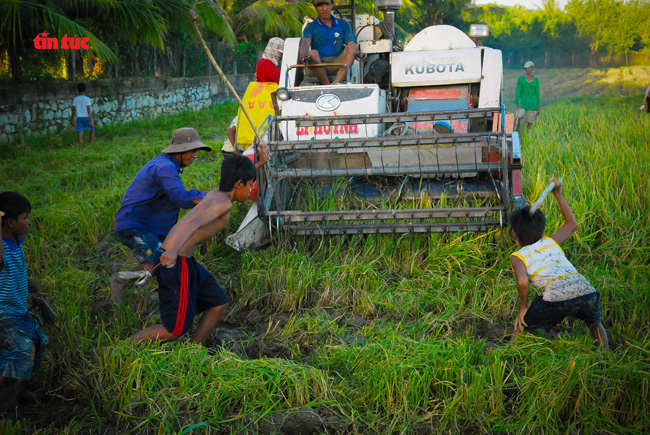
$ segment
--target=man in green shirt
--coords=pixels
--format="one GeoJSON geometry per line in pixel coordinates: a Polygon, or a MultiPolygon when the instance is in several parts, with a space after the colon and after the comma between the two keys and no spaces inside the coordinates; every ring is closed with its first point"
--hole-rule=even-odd
{"type": "Polygon", "coordinates": [[[527,61],[524,65],[525,75],[520,76],[517,82],[516,89],[515,102],[517,106],[515,127],[518,131],[522,118],[525,123],[525,127],[531,125],[537,121],[540,110],[540,94],[539,79],[533,74],[534,64],[532,61],[527,61]]]}

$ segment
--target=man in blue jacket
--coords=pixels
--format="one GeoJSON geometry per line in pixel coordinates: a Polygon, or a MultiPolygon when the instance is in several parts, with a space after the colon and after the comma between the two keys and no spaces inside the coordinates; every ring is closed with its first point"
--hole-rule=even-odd
{"type": "MultiPolygon", "coordinates": [[[[195,129],[185,127],[174,131],[171,145],[161,151],[162,153],[150,161],[139,171],[126,191],[115,219],[115,229],[118,240],[131,249],[139,264],[135,271],[152,270],[154,258],[163,252],[161,248],[162,242],[177,221],[180,209],[192,209],[207,193],[195,189],[185,190],[180,177],[181,169],[191,165],[196,158],[198,150],[211,151],[211,148],[202,143],[195,129]]],[[[128,282],[139,275],[120,272],[111,278],[111,299],[115,302],[121,304],[123,300],[123,287],[128,282]]]]}

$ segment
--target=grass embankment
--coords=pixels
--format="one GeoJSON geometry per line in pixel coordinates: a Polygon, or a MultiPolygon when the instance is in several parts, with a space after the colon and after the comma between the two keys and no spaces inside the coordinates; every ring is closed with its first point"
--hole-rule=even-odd
{"type": "MultiPolygon", "coordinates": [[[[636,99],[558,100],[544,109],[540,122],[524,136],[525,192],[528,198],[537,197],[552,174],[565,180],[565,194],[579,221],[579,231],[564,247],[570,259],[601,292],[604,323],[613,351],[605,354],[592,347],[581,322],[565,322],[550,340],[531,335],[511,344],[505,338],[517,310],[516,286],[507,257],[515,248],[507,235],[502,246],[488,234],[469,234],[300,239],[242,255],[223,245],[224,233],[201,249],[198,257],[217,278],[233,301],[229,315],[211,343],[217,354],[186,342],[135,347],[123,339],[158,320],[150,289],[127,290],[127,307],[110,306],[108,282],[112,269],[129,266],[129,252],[115,241],[110,230],[123,191],[139,168],[169,142],[172,129],[187,125],[196,127],[204,141],[216,148],[183,173],[184,185],[207,190],[217,185],[218,149],[235,106],[229,104],[186,115],[101,129],[96,144],[75,145],[72,133],[0,148],[2,190],[18,190],[33,200],[32,225],[26,245],[29,270],[43,283],[43,292],[61,314],[58,330],[48,329],[52,344],[35,383],[50,392],[50,402],[26,410],[27,419],[18,423],[0,422],[0,432],[65,430],[177,432],[267,432],[308,426],[322,431],[371,433],[448,431],[635,433],[650,431],[649,261],[650,257],[649,146],[650,118],[638,112],[636,99]]],[[[544,206],[550,231],[560,224],[560,213],[550,197],[544,206]]],[[[235,231],[246,206],[235,212],[226,232],[235,231]]]]}

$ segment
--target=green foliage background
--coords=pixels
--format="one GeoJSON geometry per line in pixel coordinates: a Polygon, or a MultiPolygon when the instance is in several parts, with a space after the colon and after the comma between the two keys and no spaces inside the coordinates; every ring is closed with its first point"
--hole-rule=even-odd
{"type": "MultiPolygon", "coordinates": [[[[211,74],[208,60],[195,39],[188,12],[190,8],[196,9],[204,37],[219,64],[232,74],[253,72],[259,54],[271,37],[300,37],[304,16],[316,16],[310,1],[260,0],[216,0],[208,2],[192,0],[152,0],[144,2],[85,0],[66,1],[62,0],[0,0],[0,17],[6,17],[0,30],[0,80],[34,80],[115,78],[151,76],[191,77],[211,74]],[[91,50],[63,50],[50,53],[35,50],[32,41],[42,31],[60,39],[66,34],[90,37],[91,50]]],[[[467,32],[471,23],[483,22],[489,24],[491,33],[484,45],[503,50],[505,67],[520,68],[526,60],[533,60],[538,67],[587,67],[650,64],[650,3],[642,0],[571,0],[563,11],[551,0],[543,0],[540,9],[530,11],[521,6],[504,7],[494,4],[475,6],[468,0],[433,1],[429,0],[405,0],[396,17],[399,40],[403,43],[427,26],[439,24],[453,25],[467,32]]],[[[372,0],[357,0],[357,12],[382,16],[372,0]]]]}

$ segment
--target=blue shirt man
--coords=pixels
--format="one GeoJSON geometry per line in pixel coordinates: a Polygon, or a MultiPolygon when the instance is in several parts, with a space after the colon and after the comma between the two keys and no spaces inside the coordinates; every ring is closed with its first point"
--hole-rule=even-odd
{"type": "Polygon", "coordinates": [[[321,57],[337,57],[342,53],[349,42],[356,42],[351,28],[348,22],[342,19],[338,19],[335,17],[331,17],[330,27],[319,17],[307,24],[303,32],[303,38],[310,39],[312,48],[318,51],[321,57]]]}
{"type": "MultiPolygon", "coordinates": [[[[359,52],[352,30],[347,21],[332,16],[332,0],[312,0],[318,16],[314,21],[308,24],[305,28],[300,46],[300,60],[309,61],[315,64],[328,63],[335,63],[344,64],[351,67],[355,59],[361,60],[366,56],[359,52]]],[[[316,77],[322,85],[337,84],[343,81],[347,74],[347,66],[333,66],[326,69],[322,67],[307,68],[306,75],[316,77]],[[327,73],[336,75],[334,80],[330,83],[327,73]]]]}
{"type": "Polygon", "coordinates": [[[139,171],[126,191],[115,219],[115,227],[116,233],[121,242],[133,250],[134,255],[141,265],[136,270],[151,269],[157,252],[162,252],[160,247],[164,239],[176,222],[181,208],[191,209],[207,194],[195,189],[185,190],[180,177],[181,169],[192,164],[197,157],[197,150],[211,151],[211,148],[202,143],[196,130],[192,128],[182,128],[174,131],[171,145],[162,150],[163,154],[156,157],[149,162],[139,171]]]}
{"type": "Polygon", "coordinates": [[[195,189],[185,190],[179,175],[181,167],[175,155],[168,155],[162,154],[149,161],[137,174],[128,188],[122,200],[122,204],[116,215],[115,224],[116,231],[130,229],[147,230],[162,238],[166,236],[178,219],[180,208],[189,209],[193,208],[196,203],[193,201],[202,199],[206,193],[195,189]]]}

